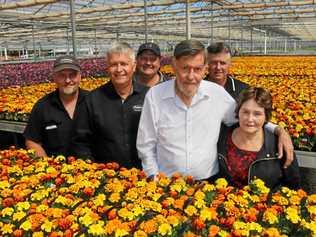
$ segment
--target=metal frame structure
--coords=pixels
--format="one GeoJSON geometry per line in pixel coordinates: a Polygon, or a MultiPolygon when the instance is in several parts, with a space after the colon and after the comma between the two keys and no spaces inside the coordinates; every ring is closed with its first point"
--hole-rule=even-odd
{"type": "Polygon", "coordinates": [[[58,52],[95,54],[103,52],[113,40],[124,40],[136,46],[145,41],[154,41],[160,44],[164,51],[170,51],[176,43],[186,38],[197,38],[206,44],[216,41],[224,41],[236,49],[240,49],[244,52],[259,52],[263,54],[274,52],[283,52],[294,51],[303,47],[316,46],[316,0],[197,0],[0,0],[0,57],[6,58],[9,52],[17,54],[20,58],[27,57],[30,53],[36,58],[48,52],[54,56],[58,52]]]}

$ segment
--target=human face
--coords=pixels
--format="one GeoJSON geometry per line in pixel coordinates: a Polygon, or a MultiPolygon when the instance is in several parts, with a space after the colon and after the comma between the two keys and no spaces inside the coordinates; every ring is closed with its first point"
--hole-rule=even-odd
{"type": "Polygon", "coordinates": [[[53,74],[53,79],[57,86],[60,94],[62,95],[66,95],[67,96],[76,94],[78,92],[80,80],[81,80],[81,76],[80,72],[77,71],[72,69],[64,69],[62,70],[53,74]]]}
{"type": "Polygon", "coordinates": [[[224,86],[225,85],[231,64],[231,56],[230,54],[225,52],[220,52],[222,53],[214,54],[208,54],[208,67],[209,79],[214,82],[222,86],[224,86]]]}
{"type": "Polygon", "coordinates": [[[176,78],[176,90],[177,94],[181,97],[192,98],[196,93],[199,87],[201,81],[204,77],[206,72],[205,57],[204,52],[199,53],[193,56],[189,55],[190,56],[183,56],[178,59],[173,59],[172,65],[175,72],[176,78]]]}
{"type": "Polygon", "coordinates": [[[147,78],[152,78],[157,74],[160,67],[160,57],[155,54],[152,51],[148,50],[144,50],[137,58],[137,72],[143,75],[147,78]]]}
{"type": "Polygon", "coordinates": [[[132,81],[132,77],[136,67],[135,60],[131,59],[128,53],[113,53],[109,55],[108,56],[108,72],[111,80],[114,86],[124,86],[130,84],[132,81]]]}
{"type": "Polygon", "coordinates": [[[265,109],[257,104],[257,103],[254,99],[250,99],[246,101],[241,105],[238,115],[239,117],[239,122],[241,130],[247,133],[253,134],[254,133],[261,131],[263,126],[266,119],[265,114],[265,109]]]}

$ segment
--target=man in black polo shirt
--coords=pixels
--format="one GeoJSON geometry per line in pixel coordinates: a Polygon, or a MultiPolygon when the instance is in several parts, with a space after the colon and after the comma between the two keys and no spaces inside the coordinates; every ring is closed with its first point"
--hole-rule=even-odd
{"type": "Polygon", "coordinates": [[[57,87],[55,91],[43,97],[34,105],[27,125],[23,134],[26,140],[25,144],[28,149],[35,149],[37,156],[47,156],[63,154],[63,155],[67,155],[71,138],[71,134],[73,125],[73,119],[77,114],[78,106],[82,101],[87,92],[79,88],[79,85],[81,78],[80,66],[78,62],[74,57],[65,55],[56,59],[53,67],[52,78],[57,87]]]}
{"type": "Polygon", "coordinates": [[[136,148],[136,139],[139,121],[145,95],[148,88],[131,79],[136,67],[134,50],[126,43],[114,43],[107,53],[107,71],[110,77],[110,82],[96,89],[89,94],[80,108],[80,115],[76,118],[75,129],[75,133],[73,137],[71,146],[72,154],[80,158],[88,158],[98,162],[116,162],[122,166],[129,168],[134,167],[141,167],[136,148]]]}
{"type": "Polygon", "coordinates": [[[134,80],[148,87],[151,87],[155,85],[170,79],[165,75],[158,70],[160,70],[161,62],[161,53],[160,49],[158,45],[154,43],[144,43],[138,48],[136,60],[136,71],[134,74],[134,80]]]}
{"type": "Polygon", "coordinates": [[[208,55],[208,73],[207,79],[220,85],[224,87],[227,92],[236,100],[242,90],[249,87],[249,85],[241,81],[234,78],[229,74],[229,70],[231,66],[231,56],[232,58],[230,47],[221,42],[212,44],[207,47],[208,55]]]}

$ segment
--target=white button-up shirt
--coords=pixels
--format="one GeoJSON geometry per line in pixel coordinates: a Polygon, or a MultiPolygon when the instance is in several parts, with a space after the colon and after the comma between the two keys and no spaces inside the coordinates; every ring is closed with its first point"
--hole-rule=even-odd
{"type": "Polygon", "coordinates": [[[148,176],[161,172],[168,176],[178,172],[184,175],[191,175],[196,179],[205,179],[218,173],[217,150],[217,143],[222,122],[229,125],[237,121],[234,114],[235,106],[235,100],[220,86],[214,83],[202,80],[196,95],[193,97],[191,105],[188,108],[175,93],[175,80],[170,80],[154,87],[150,89],[146,95],[139,126],[137,141],[137,147],[139,155],[142,161],[142,165],[144,170],[148,176]]]}

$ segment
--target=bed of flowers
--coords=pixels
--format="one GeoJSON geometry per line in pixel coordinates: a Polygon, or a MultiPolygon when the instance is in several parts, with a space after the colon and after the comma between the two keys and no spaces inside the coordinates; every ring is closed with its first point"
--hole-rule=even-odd
{"type": "MultiPolygon", "coordinates": [[[[233,65],[231,69],[231,73],[234,77],[251,85],[257,86],[261,86],[270,90],[273,96],[274,110],[272,116],[272,121],[287,129],[292,137],[297,149],[312,151],[316,151],[316,56],[289,56],[273,57],[237,57],[233,59],[233,65]]],[[[162,69],[166,74],[173,75],[172,69],[170,65],[166,65],[162,69]]]]}
{"type": "Polygon", "coordinates": [[[238,189],[227,185],[225,179],[218,179],[214,184],[205,182],[196,182],[190,177],[184,177],[175,174],[171,179],[160,174],[157,180],[147,180],[144,173],[137,169],[126,169],[114,163],[99,164],[70,157],[66,158],[62,156],[52,157],[36,157],[32,151],[12,149],[0,151],[0,236],[7,236],[136,236],[140,237],[151,236],[205,236],[209,237],[216,236],[296,236],[316,236],[316,194],[308,195],[302,190],[295,191],[284,188],[270,196],[269,191],[261,180],[257,180],[242,189],[238,189]]]}
{"type": "MultiPolygon", "coordinates": [[[[4,89],[0,89],[0,119],[25,122],[27,121],[33,106],[40,98],[54,90],[56,87],[54,83],[41,83],[27,86],[19,86],[11,87],[4,89]]],[[[88,78],[82,79],[80,87],[85,89],[89,91],[100,86],[108,81],[108,78],[102,77],[100,78],[88,78]]]]}

